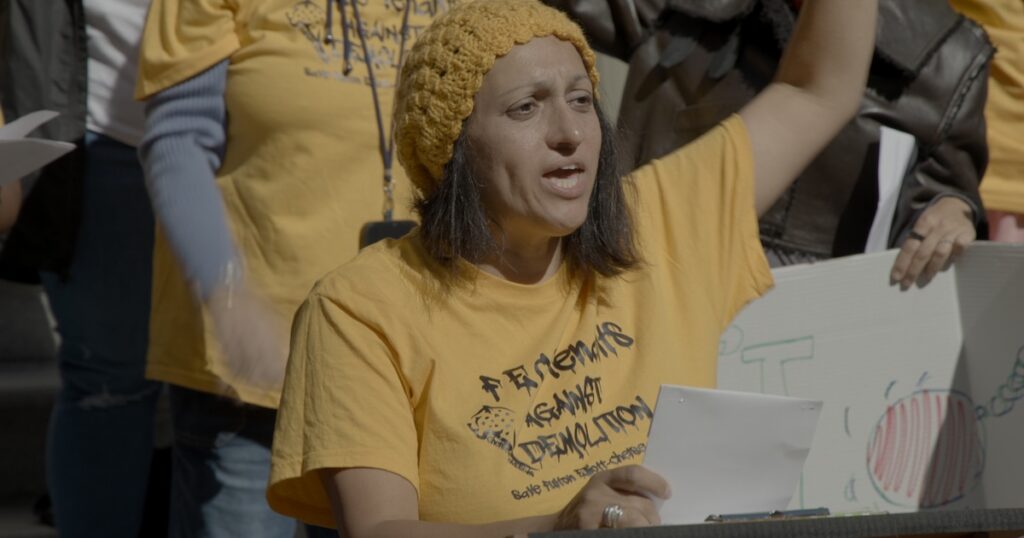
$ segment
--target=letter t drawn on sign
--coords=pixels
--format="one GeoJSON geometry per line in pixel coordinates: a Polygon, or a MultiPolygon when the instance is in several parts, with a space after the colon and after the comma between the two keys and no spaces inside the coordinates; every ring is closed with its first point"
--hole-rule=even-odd
{"type": "Polygon", "coordinates": [[[813,359],[814,353],[814,336],[809,336],[800,338],[764,343],[745,347],[742,352],[741,361],[746,364],[760,363],[761,373],[761,392],[766,394],[789,395],[786,377],[786,364],[793,361],[803,361],[813,359]]]}

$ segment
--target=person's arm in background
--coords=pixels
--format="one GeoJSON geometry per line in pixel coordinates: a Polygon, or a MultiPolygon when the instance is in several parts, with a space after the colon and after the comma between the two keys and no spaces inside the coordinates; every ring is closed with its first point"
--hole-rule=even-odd
{"type": "MultiPolygon", "coordinates": [[[[22,192],[19,180],[6,185],[0,186],[0,234],[3,234],[10,230],[17,218],[18,213],[20,209],[22,192]]],[[[0,112],[0,125],[4,125],[2,112],[0,112]]]]}
{"type": "Polygon", "coordinates": [[[22,192],[20,181],[15,181],[0,187],[0,234],[6,233],[14,224],[17,219],[21,204],[22,192]]]}
{"type": "Polygon", "coordinates": [[[207,306],[230,369],[242,382],[274,390],[282,383],[288,338],[277,330],[271,312],[242,279],[238,252],[229,229],[222,196],[215,182],[215,173],[220,167],[226,141],[226,112],[224,100],[228,61],[224,60],[191,78],[157,93],[147,100],[145,133],[139,151],[156,217],[189,283],[193,285],[197,299],[207,306]]]}
{"type": "Polygon", "coordinates": [[[807,165],[854,115],[865,91],[868,71],[873,52],[879,0],[806,0],[803,5],[797,24],[772,83],[740,110],[753,148],[755,183],[755,204],[758,216],[763,214],[807,165]]]}
{"type": "Polygon", "coordinates": [[[959,101],[949,106],[955,113],[943,127],[946,132],[937,146],[927,149],[927,156],[916,165],[904,183],[894,218],[892,244],[901,249],[891,271],[891,280],[905,288],[916,282],[927,283],[979,235],[985,236],[985,220],[979,192],[979,184],[987,166],[988,157],[984,111],[988,90],[987,66],[993,50],[987,41],[975,51],[975,71],[966,73],[954,94],[959,101]]]}

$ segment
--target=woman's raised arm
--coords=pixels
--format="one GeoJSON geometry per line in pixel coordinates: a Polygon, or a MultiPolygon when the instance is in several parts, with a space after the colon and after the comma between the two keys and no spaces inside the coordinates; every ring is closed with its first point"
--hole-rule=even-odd
{"type": "Polygon", "coordinates": [[[878,0],[804,0],[797,24],[772,83],[739,112],[749,132],[754,156],[755,180],[755,201],[758,214],[763,214],[795,178],[855,114],[864,92],[874,47],[878,0]]]}

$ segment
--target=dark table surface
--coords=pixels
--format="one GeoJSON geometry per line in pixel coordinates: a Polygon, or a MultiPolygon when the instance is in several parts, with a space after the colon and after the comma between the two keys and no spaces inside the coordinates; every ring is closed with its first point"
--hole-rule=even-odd
{"type": "Polygon", "coordinates": [[[579,538],[583,537],[606,538],[777,538],[819,537],[834,538],[856,538],[920,536],[986,536],[990,533],[994,536],[1024,536],[1024,508],[1013,509],[946,510],[897,514],[882,514],[822,517],[795,519],[653,527],[632,529],[603,529],[596,531],[555,532],[530,534],[530,538],[579,538]]]}

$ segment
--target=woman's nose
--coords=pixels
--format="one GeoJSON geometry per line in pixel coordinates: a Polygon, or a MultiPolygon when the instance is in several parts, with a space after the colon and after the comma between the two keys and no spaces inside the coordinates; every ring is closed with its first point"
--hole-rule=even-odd
{"type": "Polygon", "coordinates": [[[549,120],[550,124],[548,130],[548,142],[549,146],[561,152],[572,152],[582,143],[583,135],[580,123],[579,113],[571,110],[567,103],[557,107],[551,114],[549,120]]]}

